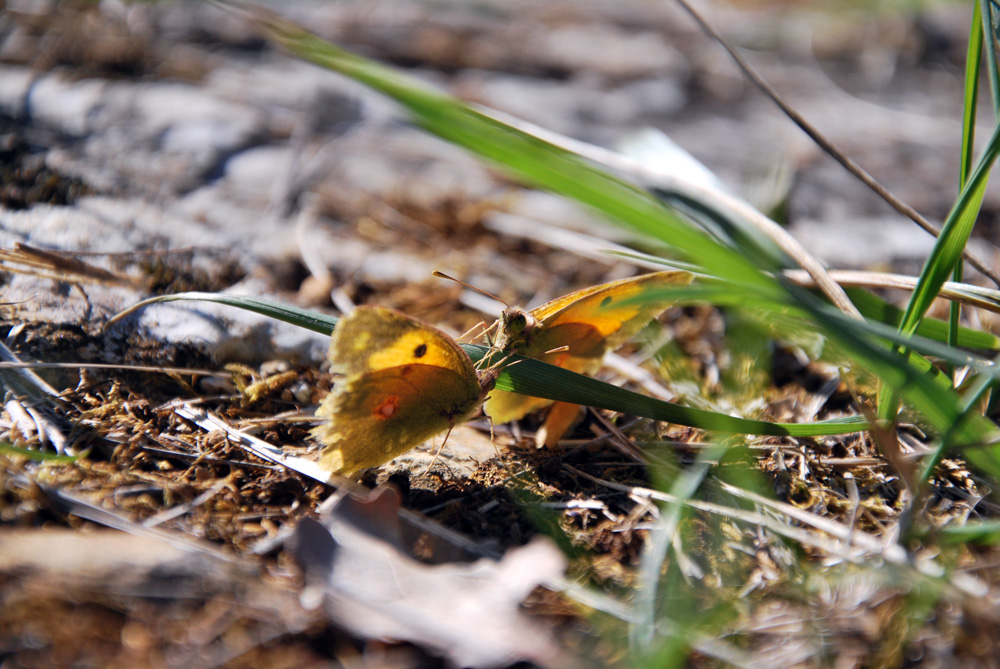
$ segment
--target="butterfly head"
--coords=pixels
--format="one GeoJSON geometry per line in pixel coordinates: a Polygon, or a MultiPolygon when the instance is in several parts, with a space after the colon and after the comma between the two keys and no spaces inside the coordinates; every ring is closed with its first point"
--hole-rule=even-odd
{"type": "Polygon", "coordinates": [[[519,307],[511,306],[499,297],[465,282],[438,271],[434,271],[435,276],[453,281],[469,289],[500,302],[505,306],[500,319],[483,333],[490,341],[491,348],[494,353],[499,352],[506,354],[521,354],[525,353],[533,338],[534,330],[538,328],[540,324],[537,318],[530,313],[519,307]],[[495,328],[499,329],[495,343],[489,334],[495,328]]]}
{"type": "Polygon", "coordinates": [[[529,346],[533,338],[535,331],[539,326],[539,321],[530,313],[518,307],[509,307],[503,311],[500,321],[500,327],[495,347],[503,352],[523,354],[529,346]]]}

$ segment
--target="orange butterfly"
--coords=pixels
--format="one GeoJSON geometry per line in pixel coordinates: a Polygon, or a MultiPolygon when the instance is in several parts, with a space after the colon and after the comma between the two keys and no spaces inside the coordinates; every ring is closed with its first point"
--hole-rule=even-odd
{"type": "MultiPolygon", "coordinates": [[[[606,353],[621,346],[669,306],[671,301],[664,299],[643,300],[637,298],[647,291],[690,283],[692,276],[687,272],[669,271],[628,278],[587,288],[556,299],[528,312],[516,307],[506,309],[498,323],[500,331],[494,348],[502,354],[515,353],[584,374],[592,374],[599,369],[606,353]]],[[[485,411],[497,424],[519,419],[530,412],[553,404],[545,423],[536,438],[541,445],[552,446],[559,440],[579,414],[580,406],[498,390],[493,390],[485,403],[485,411]]]]}

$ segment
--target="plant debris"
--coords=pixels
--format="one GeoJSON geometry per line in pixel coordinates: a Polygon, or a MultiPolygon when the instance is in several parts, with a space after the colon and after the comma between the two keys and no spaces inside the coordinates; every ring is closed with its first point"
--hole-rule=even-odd
{"type": "MultiPolygon", "coordinates": [[[[581,208],[511,183],[464,154],[388,117],[381,103],[323,73],[270,51],[249,28],[211,5],[17,2],[0,43],[0,241],[5,257],[24,260],[25,243],[34,264],[3,273],[5,361],[88,363],[80,369],[3,367],[0,462],[0,653],[17,665],[302,667],[326,663],[381,666],[622,665],[657,660],[630,654],[643,629],[683,652],[690,666],[915,666],[994,666],[1000,654],[997,533],[960,541],[952,531],[999,517],[995,487],[956,455],[941,460],[922,489],[903,483],[929,441],[918,425],[899,424],[899,448],[889,459],[870,436],[739,439],[592,410],[555,450],[533,447],[541,415],[493,428],[481,419],[455,429],[438,459],[431,442],[353,481],[331,481],[305,466],[318,447],[309,437],[315,406],[335,382],[321,364],[326,341],[305,343],[273,325],[205,306],[157,306],[104,331],[111,315],[149,295],[191,290],[267,295],[345,311],[355,304],[389,305],[460,335],[482,319],[459,286],[429,278],[444,269],[513,303],[541,303],[574,289],[630,275],[632,267],[602,250],[622,241],[581,208]]],[[[574,136],[608,144],[642,124],[666,127],[731,183],[772,168],[774,145],[798,161],[786,208],[794,234],[820,227],[823,247],[850,221],[840,265],[871,252],[908,270],[926,250],[911,240],[890,248],[880,206],[852,192],[807,146],[787,144],[732,73],[670,8],[643,3],[467,8],[377,2],[331,6],[309,15],[315,28],[490,104],[574,136]]],[[[958,159],[935,142],[950,134],[950,95],[905,89],[913,80],[944,87],[963,56],[967,25],[941,9],[916,18],[888,13],[862,31],[843,17],[813,25],[824,71],[853,95],[758,54],[874,173],[917,166],[902,195],[924,211],[947,211],[958,159]],[[887,82],[907,113],[870,106],[887,82]]],[[[716,308],[669,309],[601,378],[704,408],[768,420],[807,421],[863,413],[871,379],[808,359],[820,343],[789,333],[779,342],[716,308]]],[[[719,8],[726,31],[745,45],[780,39],[782,23],[749,8],[719,8]]]]}

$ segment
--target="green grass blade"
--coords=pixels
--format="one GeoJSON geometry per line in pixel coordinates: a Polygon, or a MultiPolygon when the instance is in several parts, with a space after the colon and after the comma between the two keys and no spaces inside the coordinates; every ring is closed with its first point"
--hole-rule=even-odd
{"type": "Polygon", "coordinates": [[[983,39],[983,24],[979,0],[977,0],[974,8],[967,52],[964,92],[964,101],[962,135],[962,150],[960,170],[960,186],[964,186],[967,181],[973,166],[976,111],[978,100],[979,80],[981,71],[983,39]]]}
{"type": "MultiPolygon", "coordinates": [[[[961,420],[971,417],[979,418],[980,408],[984,395],[997,385],[997,373],[991,374],[983,373],[973,379],[965,394],[965,406],[961,420]]],[[[967,459],[981,470],[990,474],[996,479],[1000,479],[1000,446],[993,444],[963,450],[963,454],[967,459]]],[[[932,474],[934,469],[946,452],[950,442],[949,435],[945,435],[939,442],[934,450],[922,460],[918,475],[921,483],[925,483],[932,474]]]]}
{"type": "MultiPolygon", "coordinates": [[[[918,353],[938,358],[956,366],[972,366],[977,372],[991,376],[1000,375],[1000,371],[990,361],[948,346],[940,342],[915,335],[911,337],[902,336],[895,327],[874,321],[859,323],[846,320],[845,326],[858,330],[857,334],[866,336],[876,347],[888,351],[900,346],[911,349],[906,359],[916,374],[932,378],[942,391],[951,390],[951,380],[935,368],[929,360],[918,353]]],[[[643,297],[659,301],[670,301],[676,304],[703,304],[762,309],[769,305],[765,302],[748,302],[738,295],[734,295],[726,286],[705,280],[702,284],[689,286],[648,291],[643,297]]],[[[825,329],[815,327],[813,312],[806,309],[797,310],[789,308],[782,313],[772,312],[769,318],[786,331],[798,331],[807,328],[826,335],[825,329]]],[[[824,302],[814,307],[825,312],[832,318],[838,319],[841,313],[824,302]]],[[[947,330],[947,324],[939,322],[942,329],[947,330]]],[[[634,298],[637,302],[644,298],[634,298]]]]}
{"type": "MultiPolygon", "coordinates": [[[[980,74],[982,61],[983,31],[982,15],[979,0],[974,3],[973,17],[968,44],[965,77],[963,118],[959,186],[960,190],[967,184],[972,167],[974,156],[975,124],[977,113],[980,74]]],[[[949,307],[949,345],[958,346],[961,339],[961,305],[953,301],[949,307]]],[[[955,265],[952,279],[956,282],[962,281],[964,266],[962,262],[955,265]]],[[[954,370],[949,368],[949,373],[953,374],[954,370]]]]}
{"type": "MultiPolygon", "coordinates": [[[[967,414],[960,397],[952,389],[942,387],[926,374],[921,372],[896,351],[884,349],[859,332],[857,323],[821,304],[809,305],[813,320],[826,332],[838,332],[837,343],[849,350],[860,366],[885,381],[888,386],[901,390],[912,404],[920,410],[921,414],[938,433],[951,435],[955,440],[948,445],[980,444],[996,432],[995,426],[984,418],[967,414]]],[[[866,324],[865,328],[877,328],[877,324],[866,324]]]]}
{"type": "MultiPolygon", "coordinates": [[[[942,285],[960,262],[962,254],[978,215],[992,166],[1000,152],[1000,125],[996,125],[986,150],[963,188],[958,200],[946,220],[941,232],[918,280],[899,327],[900,332],[906,335],[913,334],[937,295],[942,285]]],[[[883,418],[895,413],[899,387],[884,387],[879,394],[879,416],[883,418]]]]}
{"type": "Polygon", "coordinates": [[[988,521],[970,522],[954,526],[948,525],[938,531],[940,535],[947,543],[959,543],[964,544],[968,543],[991,544],[1000,543],[1000,521],[988,520],[988,521]]]}
{"type": "Polygon", "coordinates": [[[186,292],[154,297],[144,300],[117,314],[108,322],[107,326],[149,305],[177,301],[205,301],[234,307],[253,312],[302,327],[329,336],[333,331],[339,319],[291,305],[250,296],[197,292],[186,292]]]}
{"type": "MultiPolygon", "coordinates": [[[[656,467],[651,468],[651,475],[656,483],[656,488],[666,491],[675,500],[660,503],[660,512],[651,525],[643,550],[637,576],[636,592],[633,601],[635,620],[630,629],[630,646],[637,657],[647,656],[657,643],[661,633],[664,614],[659,603],[668,596],[675,601],[680,597],[686,599],[691,595],[684,589],[673,589],[665,594],[660,588],[664,584],[664,566],[670,546],[679,538],[678,533],[686,516],[690,515],[684,504],[694,496],[711,471],[713,462],[721,458],[727,446],[719,444],[700,454],[696,462],[679,474],[663,471],[656,467]]],[[[696,605],[692,597],[687,605],[696,605]]]]}
{"type": "MultiPolygon", "coordinates": [[[[518,178],[589,205],[633,231],[670,243],[686,260],[704,269],[704,273],[724,279],[732,291],[748,297],[805,308],[822,326],[832,328],[824,333],[839,343],[859,363],[883,378],[891,387],[899,391],[940,435],[950,432],[961,413],[961,398],[915,371],[900,357],[875,347],[854,321],[832,321],[821,313],[821,303],[806,292],[780,282],[768,274],[774,267],[756,268],[748,258],[762,255],[746,249],[743,254],[715,241],[688,224],[645,191],[594,166],[571,153],[474,110],[448,96],[432,90],[391,69],[349,53],[280,18],[257,11],[252,18],[269,38],[302,58],[355,79],[402,103],[414,123],[499,165],[518,178]]],[[[961,442],[981,441],[990,432],[978,420],[961,424],[961,442]]],[[[969,184],[974,194],[985,181],[988,160],[983,160],[969,184]]],[[[970,194],[964,194],[953,220],[953,228],[972,207],[970,194]]],[[[952,245],[960,237],[953,232],[942,239],[952,245]]],[[[933,285],[926,280],[924,290],[933,285]]]]}
{"type": "MultiPolygon", "coordinates": [[[[850,298],[862,314],[868,319],[898,328],[903,316],[903,310],[883,300],[866,289],[846,289],[850,298]]],[[[1000,338],[990,333],[961,326],[958,330],[957,346],[968,349],[997,351],[1000,347],[1000,338]]],[[[916,335],[938,342],[948,342],[949,324],[939,319],[923,318],[917,327],[916,335]]]]}
{"type": "MultiPolygon", "coordinates": [[[[845,292],[861,313],[867,319],[898,327],[902,320],[903,310],[880,298],[865,288],[845,287],[845,292]]],[[[1000,307],[1000,291],[964,283],[952,289],[952,294],[942,295],[954,299],[960,298],[972,305],[995,311],[1000,307]]],[[[966,327],[959,327],[957,346],[968,349],[983,350],[1000,350],[1000,337],[987,332],[966,327]]],[[[693,272],[698,270],[688,263],[662,258],[644,253],[611,251],[609,255],[645,262],[660,264],[667,268],[693,272]]],[[[949,323],[939,319],[923,318],[918,326],[916,335],[947,344],[949,335],[949,323]]],[[[814,289],[810,289],[820,300],[825,298],[814,289]]]]}
{"type": "Polygon", "coordinates": [[[442,138],[462,146],[497,164],[525,182],[562,194],[592,207],[610,218],[648,236],[666,240],[692,263],[710,269],[710,273],[752,291],[780,300],[783,292],[772,278],[762,273],[738,251],[716,242],[668,210],[648,192],[601,169],[572,153],[494,119],[391,69],[347,52],[285,20],[272,18],[260,22],[262,30],[273,40],[299,57],[357,80],[394,99],[405,107],[416,124],[442,138]]]}
{"type": "Polygon", "coordinates": [[[62,455],[55,453],[40,451],[18,447],[11,444],[5,441],[0,441],[0,454],[21,458],[33,461],[60,464],[71,463],[77,461],[79,456],[62,455]]]}
{"type": "MultiPolygon", "coordinates": [[[[734,417],[724,414],[681,406],[627,390],[583,375],[538,361],[516,357],[511,360],[518,362],[504,368],[497,381],[497,388],[517,393],[605,409],[708,430],[727,433],[782,436],[814,436],[850,433],[867,429],[867,421],[859,417],[846,418],[805,424],[777,423],[734,417]]],[[[474,362],[482,359],[490,349],[478,345],[462,344],[474,362]]]]}
{"type": "MultiPolygon", "coordinates": [[[[739,418],[713,412],[695,409],[659,400],[614,386],[601,381],[535,360],[522,359],[518,364],[509,366],[501,371],[497,380],[497,388],[550,399],[596,407],[709,430],[730,433],[783,436],[818,436],[856,432],[867,429],[867,422],[861,418],[845,419],[807,424],[776,423],[739,418]]],[[[152,298],[141,302],[115,317],[119,318],[149,304],[174,301],[206,301],[244,309],[328,335],[332,333],[338,319],[289,305],[255,297],[191,292],[152,298]]],[[[480,361],[490,348],[473,344],[461,344],[474,361],[480,361]]]]}
{"type": "Polygon", "coordinates": [[[987,68],[990,82],[995,117],[1000,117],[1000,73],[998,73],[997,46],[1000,29],[1000,9],[994,0],[984,0],[981,4],[977,2],[977,8],[981,9],[981,22],[987,38],[985,40],[987,68]]]}
{"type": "Polygon", "coordinates": [[[958,201],[949,214],[938,239],[926,263],[900,323],[900,332],[909,335],[916,331],[917,326],[957,263],[961,261],[962,253],[969,239],[981,205],[991,168],[1000,150],[1000,124],[994,130],[984,154],[963,189],[958,201]]]}

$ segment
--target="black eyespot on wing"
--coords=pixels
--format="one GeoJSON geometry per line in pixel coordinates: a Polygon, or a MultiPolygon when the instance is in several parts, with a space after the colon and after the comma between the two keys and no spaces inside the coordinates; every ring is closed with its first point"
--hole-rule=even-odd
{"type": "Polygon", "coordinates": [[[422,358],[427,352],[427,343],[422,343],[415,348],[413,354],[415,358],[422,358]]]}
{"type": "Polygon", "coordinates": [[[605,307],[612,302],[612,296],[607,296],[601,301],[600,305],[600,309],[605,307]]]}

